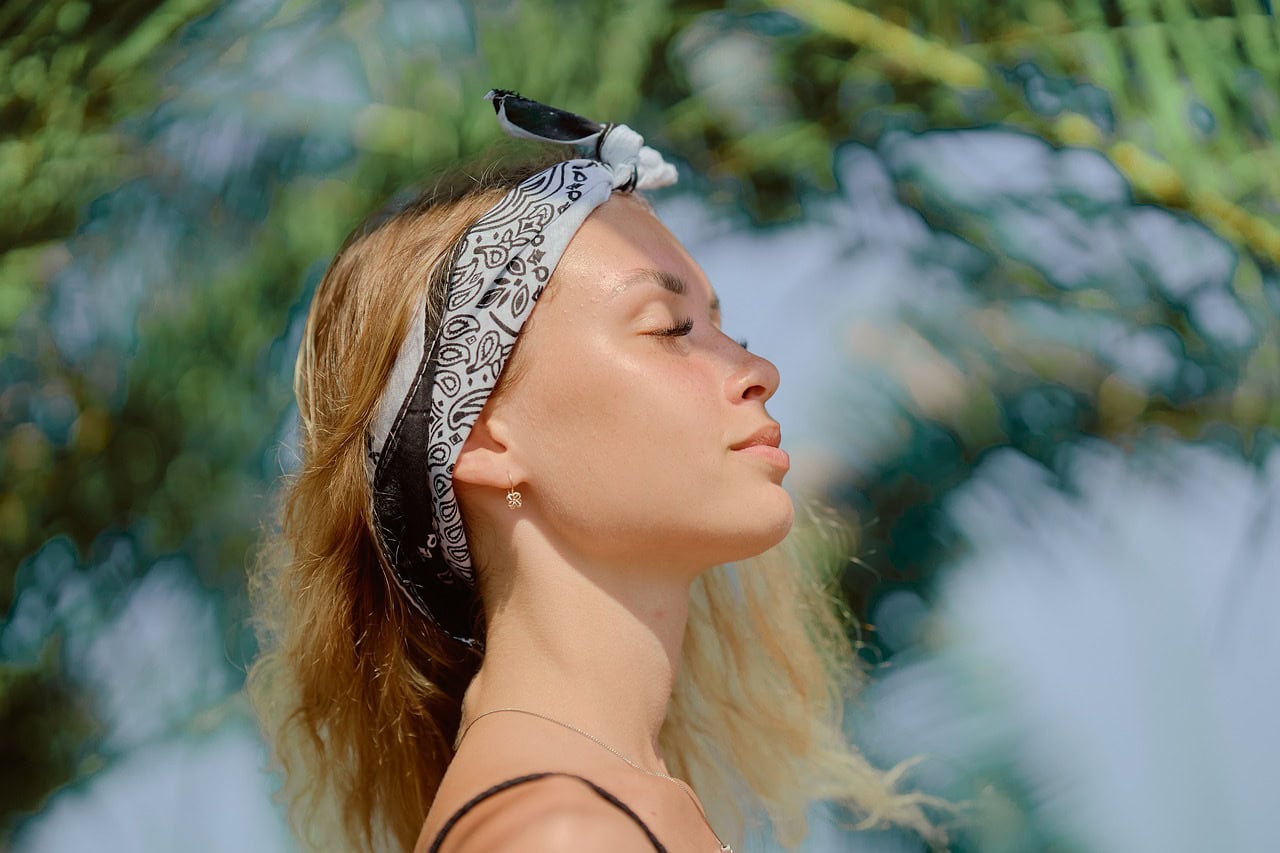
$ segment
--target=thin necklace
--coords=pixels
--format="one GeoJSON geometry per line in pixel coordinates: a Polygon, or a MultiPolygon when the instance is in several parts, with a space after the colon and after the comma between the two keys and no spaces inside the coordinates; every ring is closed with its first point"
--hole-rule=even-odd
{"type": "Polygon", "coordinates": [[[720,846],[721,853],[733,853],[732,847],[728,843],[721,840],[710,823],[690,786],[682,780],[665,774],[647,770],[617,750],[590,734],[572,725],[551,717],[532,711],[511,707],[488,710],[474,717],[461,731],[455,741],[454,747],[455,752],[466,734],[477,721],[488,715],[501,712],[514,712],[529,715],[553,723],[577,733],[583,736],[612,753],[634,769],[649,775],[659,777],[675,783],[683,789],[697,808],[708,828],[712,832],[720,846]]]}

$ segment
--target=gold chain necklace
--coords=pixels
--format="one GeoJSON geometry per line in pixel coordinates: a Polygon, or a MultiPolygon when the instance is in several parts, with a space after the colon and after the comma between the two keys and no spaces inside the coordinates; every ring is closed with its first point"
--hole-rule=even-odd
{"type": "Polygon", "coordinates": [[[683,789],[697,808],[700,814],[719,844],[721,853],[733,853],[732,847],[728,843],[721,840],[710,823],[690,786],[682,780],[665,774],[647,770],[617,750],[590,734],[572,725],[551,717],[539,713],[518,708],[508,707],[489,710],[476,716],[461,730],[455,741],[454,748],[456,752],[466,734],[477,721],[488,715],[501,712],[514,712],[529,715],[553,723],[577,733],[583,736],[612,753],[633,768],[649,775],[659,777],[675,783],[683,789]]]}

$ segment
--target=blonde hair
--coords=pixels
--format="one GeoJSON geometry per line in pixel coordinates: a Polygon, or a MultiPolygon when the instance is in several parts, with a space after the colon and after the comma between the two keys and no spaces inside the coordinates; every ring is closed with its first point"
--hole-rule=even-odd
{"type": "MultiPolygon", "coordinates": [[[[465,688],[481,659],[427,624],[404,599],[378,546],[365,465],[364,434],[424,287],[428,290],[429,325],[437,323],[449,254],[468,227],[514,185],[549,162],[545,159],[475,172],[463,169],[382,222],[357,230],[332,261],[313,298],[293,378],[301,423],[300,467],[281,481],[275,524],[265,532],[250,579],[250,594],[262,653],[250,669],[246,688],[273,749],[294,831],[305,847],[372,850],[412,848],[450,760],[465,688]]],[[[924,794],[894,790],[909,761],[886,773],[873,768],[841,733],[842,702],[865,678],[846,632],[849,623],[817,548],[832,548],[841,527],[816,512],[777,547],[751,560],[709,570],[694,585],[681,667],[660,740],[666,762],[698,790],[715,826],[743,826],[742,800],[767,814],[781,843],[794,846],[806,835],[806,809],[813,799],[836,799],[866,817],[858,827],[911,827],[934,844],[945,844],[946,834],[926,817],[922,807],[948,805],[924,794]]],[[[514,380],[504,373],[498,393],[514,380]]]]}

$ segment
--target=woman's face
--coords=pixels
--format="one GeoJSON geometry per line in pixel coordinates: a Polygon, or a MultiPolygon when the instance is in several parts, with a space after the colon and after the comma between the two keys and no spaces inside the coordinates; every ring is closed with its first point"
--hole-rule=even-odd
{"type": "Polygon", "coordinates": [[[721,330],[717,299],[705,275],[681,245],[643,204],[621,193],[596,209],[575,235],[525,326],[508,368],[518,367],[519,378],[506,393],[491,398],[480,419],[508,452],[504,463],[525,495],[522,509],[560,553],[600,563],[641,563],[694,571],[760,553],[780,541],[792,526],[794,509],[782,482],[787,466],[767,454],[730,449],[773,423],[764,406],[779,384],[777,368],[721,330]]]}

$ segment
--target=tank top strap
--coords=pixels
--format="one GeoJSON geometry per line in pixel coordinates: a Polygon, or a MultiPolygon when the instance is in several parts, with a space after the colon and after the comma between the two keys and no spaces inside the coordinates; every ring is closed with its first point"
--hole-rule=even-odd
{"type": "Polygon", "coordinates": [[[667,853],[666,849],[640,817],[629,807],[615,796],[590,780],[572,773],[549,771],[530,774],[503,781],[481,792],[466,802],[449,817],[436,836],[429,849],[429,853],[437,853],[446,836],[454,827],[460,819],[485,800],[509,788],[551,776],[563,776],[580,780],[590,787],[595,793],[625,814],[641,828],[658,853],[667,853]]]}

